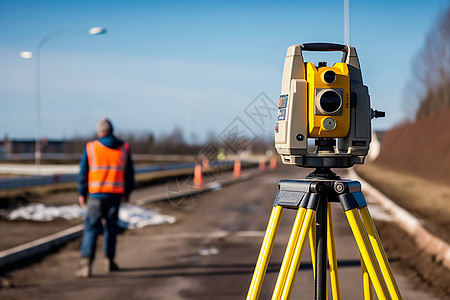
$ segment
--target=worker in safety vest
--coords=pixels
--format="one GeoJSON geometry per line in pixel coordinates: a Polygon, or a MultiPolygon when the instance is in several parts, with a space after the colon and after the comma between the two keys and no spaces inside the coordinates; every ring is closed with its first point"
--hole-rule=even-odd
{"type": "Polygon", "coordinates": [[[124,143],[113,135],[113,127],[110,121],[104,117],[97,125],[98,140],[88,142],[80,162],[79,185],[79,202],[82,207],[87,206],[87,213],[84,225],[83,239],[82,241],[80,266],[76,273],[77,278],[89,278],[92,273],[92,264],[95,256],[97,235],[102,231],[103,225],[104,241],[103,248],[105,255],[105,268],[107,272],[120,270],[114,260],[118,227],[118,217],[119,207],[122,200],[127,202],[134,185],[134,171],[128,143],[124,143]],[[101,224],[104,219],[104,225],[101,224]]]}

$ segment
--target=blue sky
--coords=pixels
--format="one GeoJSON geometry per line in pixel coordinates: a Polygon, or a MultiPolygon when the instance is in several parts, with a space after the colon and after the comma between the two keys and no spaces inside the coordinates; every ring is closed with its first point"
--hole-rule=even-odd
{"type": "MultiPolygon", "coordinates": [[[[188,140],[201,141],[211,134],[220,134],[237,116],[246,122],[244,110],[262,91],[277,104],[281,83],[281,76],[286,50],[290,45],[308,42],[327,42],[344,43],[344,1],[83,1],[22,1],[0,0],[0,135],[7,134],[13,138],[34,138],[36,125],[35,82],[35,60],[19,58],[19,52],[25,50],[33,51],[41,38],[52,32],[61,31],[61,35],[50,39],[41,49],[41,99],[42,135],[51,138],[67,138],[77,135],[92,134],[98,120],[104,116],[110,117],[118,130],[124,132],[153,132],[157,137],[170,132],[176,127],[182,128],[188,140]],[[95,25],[107,28],[107,35],[89,36],[87,30],[95,25]]],[[[373,121],[374,129],[387,129],[402,121],[415,107],[403,97],[406,84],[410,78],[412,62],[441,11],[449,5],[449,0],[413,1],[354,1],[350,2],[350,43],[357,48],[365,84],[369,86],[373,107],[386,111],[387,118],[373,121]]],[[[339,53],[304,56],[313,63],[324,59],[330,64],[339,60],[339,53]]],[[[255,131],[257,135],[272,136],[274,124],[270,123],[255,131]]]]}

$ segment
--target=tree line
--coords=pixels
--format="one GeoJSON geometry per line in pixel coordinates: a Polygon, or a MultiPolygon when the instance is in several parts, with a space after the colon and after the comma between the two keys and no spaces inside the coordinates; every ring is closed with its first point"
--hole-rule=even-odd
{"type": "MultiPolygon", "coordinates": [[[[205,142],[188,142],[183,132],[180,128],[174,128],[171,133],[157,137],[151,132],[132,133],[122,132],[117,132],[117,137],[129,143],[133,153],[138,154],[170,154],[199,155],[205,151],[205,147],[212,147],[216,149],[222,149],[227,153],[232,153],[245,151],[249,151],[256,154],[263,154],[269,151],[275,151],[273,139],[266,137],[257,137],[251,140],[245,140],[241,141],[242,146],[237,149],[225,141],[212,134],[207,138],[205,142]]],[[[87,142],[98,138],[94,135],[82,137],[76,137],[69,139],[64,142],[63,149],[63,153],[82,153],[87,142]]]]}
{"type": "Polygon", "coordinates": [[[415,58],[412,67],[412,77],[406,88],[406,95],[405,100],[407,107],[411,105],[411,99],[417,104],[414,116],[415,120],[419,120],[445,110],[450,109],[450,6],[442,12],[432,30],[427,34],[425,43],[415,58]]]}

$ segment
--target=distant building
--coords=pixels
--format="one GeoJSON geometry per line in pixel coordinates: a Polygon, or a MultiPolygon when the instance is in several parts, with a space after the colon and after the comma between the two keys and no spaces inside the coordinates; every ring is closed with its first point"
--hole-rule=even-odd
{"type": "MultiPolygon", "coordinates": [[[[5,154],[16,154],[35,153],[35,140],[30,140],[24,139],[22,140],[16,139],[12,140],[5,140],[5,154]]],[[[62,153],[63,149],[64,141],[60,140],[51,140],[43,139],[41,146],[42,147],[41,151],[44,153],[62,153]]]]}
{"type": "MultiPolygon", "coordinates": [[[[0,159],[6,159],[10,160],[23,159],[33,158],[35,151],[35,139],[10,139],[5,136],[4,140],[0,140],[0,159]]],[[[63,153],[65,141],[61,140],[51,140],[43,139],[41,146],[41,151],[44,155],[46,153],[59,154],[63,153]]]]}

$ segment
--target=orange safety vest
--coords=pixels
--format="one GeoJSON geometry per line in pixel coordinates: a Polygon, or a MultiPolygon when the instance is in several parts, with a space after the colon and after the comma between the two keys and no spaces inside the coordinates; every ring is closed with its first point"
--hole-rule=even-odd
{"type": "Polygon", "coordinates": [[[97,140],[96,141],[88,142],[86,146],[89,166],[88,181],[88,189],[89,193],[100,193],[125,194],[125,170],[129,151],[129,147],[128,143],[125,143],[120,147],[116,149],[112,149],[105,146],[97,140]]]}

